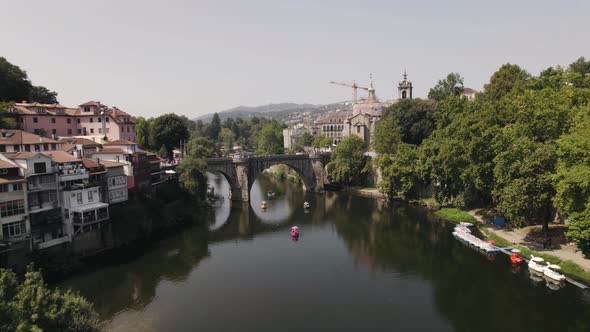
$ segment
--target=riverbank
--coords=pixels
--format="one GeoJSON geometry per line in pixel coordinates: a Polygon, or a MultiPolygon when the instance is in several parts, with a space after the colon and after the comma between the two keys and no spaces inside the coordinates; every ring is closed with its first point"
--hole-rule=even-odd
{"type": "Polygon", "coordinates": [[[370,187],[344,187],[341,191],[352,193],[360,196],[367,197],[383,199],[387,196],[381,192],[380,192],[378,188],[370,187]]]}
{"type": "Polygon", "coordinates": [[[520,250],[522,256],[530,259],[531,255],[542,257],[549,262],[560,265],[564,273],[575,277],[586,282],[590,282],[590,260],[584,257],[574,244],[559,244],[557,248],[544,249],[540,250],[533,245],[526,238],[528,233],[533,227],[529,227],[511,230],[497,228],[483,218],[479,213],[480,209],[475,209],[466,212],[481,224],[480,230],[488,239],[493,240],[500,246],[511,246],[520,250]]]}

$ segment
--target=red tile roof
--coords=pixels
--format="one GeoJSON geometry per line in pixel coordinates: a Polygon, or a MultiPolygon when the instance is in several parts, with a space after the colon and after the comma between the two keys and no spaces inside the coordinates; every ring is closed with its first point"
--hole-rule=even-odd
{"type": "Polygon", "coordinates": [[[19,166],[11,162],[0,159],[0,169],[14,168],[18,168],[19,166]]]}
{"type": "Polygon", "coordinates": [[[98,152],[93,152],[92,155],[99,154],[121,154],[128,155],[132,154],[121,149],[115,148],[105,148],[107,149],[103,149],[98,152]]]}
{"type": "Polygon", "coordinates": [[[54,162],[59,163],[75,162],[79,162],[82,160],[78,158],[76,158],[67,152],[60,150],[55,150],[53,151],[43,151],[42,153],[50,157],[54,162]]]}
{"type": "Polygon", "coordinates": [[[464,88],[463,90],[463,94],[474,94],[479,92],[475,90],[470,88],[464,88]]]}
{"type": "Polygon", "coordinates": [[[113,141],[111,142],[103,144],[105,145],[137,145],[137,143],[129,141],[130,140],[120,139],[118,140],[113,141]]]}
{"type": "Polygon", "coordinates": [[[112,161],[106,160],[100,160],[99,163],[107,168],[122,167],[126,165],[127,164],[112,161]]]}
{"type": "Polygon", "coordinates": [[[14,130],[0,129],[0,145],[11,145],[32,144],[55,143],[59,143],[58,141],[20,130],[14,130]]]}

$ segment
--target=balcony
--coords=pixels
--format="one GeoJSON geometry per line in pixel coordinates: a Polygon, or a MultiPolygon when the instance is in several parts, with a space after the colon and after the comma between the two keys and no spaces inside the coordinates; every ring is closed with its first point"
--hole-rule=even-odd
{"type": "Polygon", "coordinates": [[[29,205],[29,211],[30,213],[34,213],[54,209],[58,207],[58,202],[56,201],[47,201],[45,202],[37,203],[33,203],[29,205]]]}
{"type": "Polygon", "coordinates": [[[80,226],[87,225],[107,220],[109,219],[109,213],[108,208],[109,204],[100,202],[90,204],[73,208],[72,209],[73,215],[72,220],[73,224],[80,226]]]}
{"type": "Polygon", "coordinates": [[[41,242],[36,243],[36,248],[42,250],[40,249],[45,249],[54,246],[64,243],[69,242],[69,237],[70,236],[66,235],[64,236],[52,239],[47,241],[41,242]]]}
{"type": "Polygon", "coordinates": [[[88,179],[89,175],[88,171],[84,168],[65,168],[59,171],[59,180],[60,182],[71,181],[88,179]]]}

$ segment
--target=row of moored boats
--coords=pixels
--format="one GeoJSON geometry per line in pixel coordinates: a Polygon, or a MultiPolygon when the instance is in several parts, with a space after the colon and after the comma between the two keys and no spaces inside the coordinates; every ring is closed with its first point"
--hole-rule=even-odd
{"type": "MultiPolygon", "coordinates": [[[[535,280],[545,279],[548,283],[547,285],[551,288],[557,289],[565,283],[566,277],[559,271],[561,270],[559,266],[555,264],[546,263],[543,258],[532,256],[528,263],[528,268],[534,281],[535,280]]],[[[495,245],[493,241],[487,242],[473,235],[469,227],[474,226],[470,223],[461,223],[454,228],[453,235],[454,237],[464,243],[485,253],[490,254],[495,253],[500,251],[508,253],[508,248],[500,248],[495,245]]],[[[526,260],[518,255],[519,251],[518,249],[511,249],[510,261],[513,266],[523,264],[526,260]]]]}

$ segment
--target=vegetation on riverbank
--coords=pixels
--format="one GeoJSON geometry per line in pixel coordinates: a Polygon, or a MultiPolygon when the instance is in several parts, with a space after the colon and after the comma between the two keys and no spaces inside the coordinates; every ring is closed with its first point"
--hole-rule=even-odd
{"type": "Polygon", "coordinates": [[[429,93],[433,100],[403,100],[389,107],[376,128],[373,146],[380,156],[376,161],[382,172],[383,180],[378,186],[392,199],[415,200],[433,196],[443,206],[451,205],[459,208],[493,206],[511,227],[520,227],[530,224],[542,224],[546,231],[549,223],[557,214],[567,217],[570,223],[568,235],[586,254],[590,253],[590,180],[590,99],[590,62],[581,57],[566,68],[559,66],[548,68],[535,77],[516,65],[506,64],[493,74],[482,92],[473,100],[460,96],[463,86],[463,79],[455,73],[440,81],[429,93]]]}
{"type": "Polygon", "coordinates": [[[18,281],[15,274],[10,270],[0,269],[0,331],[95,331],[98,323],[98,316],[94,309],[93,304],[77,293],[70,290],[63,292],[58,289],[49,289],[43,280],[41,273],[33,270],[32,266],[29,266],[22,282],[18,281]]]}
{"type": "Polygon", "coordinates": [[[455,208],[443,208],[435,212],[435,216],[436,215],[444,219],[452,222],[457,224],[462,222],[475,224],[479,222],[472,216],[468,212],[455,208]]]}

